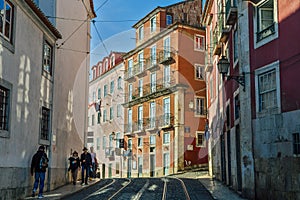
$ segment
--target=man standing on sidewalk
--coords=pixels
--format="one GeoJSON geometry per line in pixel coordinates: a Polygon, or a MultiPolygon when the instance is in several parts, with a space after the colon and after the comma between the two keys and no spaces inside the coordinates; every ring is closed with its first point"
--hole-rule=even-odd
{"type": "Polygon", "coordinates": [[[35,174],[35,180],[33,189],[32,193],[32,197],[34,197],[38,187],[39,187],[39,191],[38,198],[43,198],[43,193],[44,183],[45,179],[46,169],[48,166],[48,162],[49,160],[45,152],[45,148],[44,146],[40,146],[38,150],[34,155],[32,159],[31,166],[31,175],[35,174]]]}
{"type": "Polygon", "coordinates": [[[92,158],[90,153],[88,153],[88,149],[85,147],[83,149],[84,152],[81,155],[81,160],[80,158],[82,170],[81,174],[82,173],[81,179],[82,177],[82,185],[88,185],[88,179],[89,175],[92,165],[92,158]]]}

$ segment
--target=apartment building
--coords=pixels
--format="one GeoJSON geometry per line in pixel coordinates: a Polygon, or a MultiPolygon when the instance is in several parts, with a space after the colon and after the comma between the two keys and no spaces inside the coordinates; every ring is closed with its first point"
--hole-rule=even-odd
{"type": "Polygon", "coordinates": [[[125,101],[124,105],[125,111],[124,115],[125,121],[124,131],[125,145],[125,150],[123,167],[125,168],[127,177],[153,177],[169,175],[188,168],[206,167],[208,161],[205,128],[207,123],[206,102],[206,86],[204,69],[205,57],[205,29],[200,26],[201,12],[201,1],[185,1],[165,7],[157,7],[132,26],[136,29],[136,48],[124,55],[125,69],[124,79],[125,83],[125,101]]]}
{"type": "Polygon", "coordinates": [[[97,157],[101,178],[122,177],[123,150],[124,150],[120,143],[124,144],[124,140],[119,141],[124,138],[124,111],[123,104],[125,99],[124,78],[124,71],[125,69],[123,59],[123,55],[126,53],[116,52],[112,52],[106,57],[105,57],[94,66],[92,68],[92,79],[89,84],[89,95],[88,118],[88,125],[87,144],[88,148],[93,147],[97,157]]]}
{"type": "Polygon", "coordinates": [[[225,0],[227,1],[207,1],[205,7],[203,21],[206,25],[206,37],[208,46],[213,48],[208,52],[206,68],[209,92],[208,91],[209,127],[212,136],[209,141],[210,167],[210,173],[246,198],[253,199],[299,199],[299,182],[294,177],[299,177],[299,122],[294,119],[299,119],[298,97],[295,86],[299,82],[295,75],[299,70],[299,45],[294,44],[300,27],[294,24],[299,19],[300,11],[300,2],[280,1],[275,0],[243,1],[225,0]]]}

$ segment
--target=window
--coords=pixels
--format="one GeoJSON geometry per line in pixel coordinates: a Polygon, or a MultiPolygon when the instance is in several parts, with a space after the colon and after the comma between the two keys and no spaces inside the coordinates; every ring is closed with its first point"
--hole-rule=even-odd
{"type": "Polygon", "coordinates": [[[138,129],[139,131],[143,129],[143,106],[142,105],[138,107],[138,129]]]}
{"type": "Polygon", "coordinates": [[[120,165],[117,161],[116,163],[116,174],[119,174],[120,172],[120,165]]]}
{"type": "Polygon", "coordinates": [[[103,122],[106,122],[107,120],[107,111],[105,110],[103,110],[103,122]]]}
{"type": "Polygon", "coordinates": [[[118,88],[119,90],[122,89],[122,78],[120,77],[118,77],[117,84],[118,84],[118,88]]]}
{"type": "Polygon", "coordinates": [[[195,78],[199,80],[204,80],[205,78],[204,66],[203,66],[196,64],[195,67],[195,78]]]}
{"type": "Polygon", "coordinates": [[[122,113],[121,109],[121,105],[119,103],[117,106],[117,117],[121,117],[121,111],[122,113]]]}
{"type": "Polygon", "coordinates": [[[199,147],[205,147],[205,142],[204,133],[202,132],[196,132],[196,146],[199,147]]]}
{"type": "Polygon", "coordinates": [[[108,94],[108,86],[106,85],[104,85],[104,96],[105,98],[108,94]]]}
{"type": "Polygon", "coordinates": [[[101,88],[98,88],[98,99],[101,99],[101,88]]]}
{"type": "Polygon", "coordinates": [[[155,45],[151,47],[151,59],[150,57],[151,61],[151,66],[155,65],[157,63],[156,60],[156,45],[155,45]]]}
{"type": "Polygon", "coordinates": [[[165,132],[163,135],[163,144],[169,144],[170,142],[170,132],[165,132]]]}
{"type": "Polygon", "coordinates": [[[132,139],[128,139],[128,149],[132,150],[132,139]]]}
{"type": "Polygon", "coordinates": [[[169,58],[171,53],[170,39],[169,35],[168,37],[164,38],[163,42],[164,48],[164,58],[169,58]]]}
{"type": "Polygon", "coordinates": [[[259,41],[269,36],[270,35],[275,33],[274,22],[274,0],[267,0],[266,2],[261,5],[257,7],[258,20],[257,25],[257,41],[259,41]]]}
{"type": "Polygon", "coordinates": [[[102,149],[104,150],[106,147],[106,136],[103,136],[102,149]]]}
{"type": "Polygon", "coordinates": [[[138,139],[138,147],[142,147],[143,145],[143,139],[144,138],[140,137],[138,139]]]}
{"type": "Polygon", "coordinates": [[[111,81],[110,86],[110,94],[113,94],[114,90],[114,81],[111,81]]]}
{"type": "Polygon", "coordinates": [[[150,145],[155,145],[156,143],[156,135],[150,135],[150,145]]]}
{"type": "Polygon", "coordinates": [[[131,59],[129,60],[128,61],[128,78],[132,76],[133,76],[133,60],[131,59]]]}
{"type": "Polygon", "coordinates": [[[12,39],[13,23],[14,7],[12,3],[8,0],[0,0],[0,12],[1,10],[0,17],[0,35],[2,36],[11,43],[12,43],[12,39]]]}
{"type": "Polygon", "coordinates": [[[139,71],[140,73],[143,72],[144,68],[144,56],[143,52],[140,52],[138,55],[138,59],[139,71]]]}
{"type": "Polygon", "coordinates": [[[139,88],[138,86],[139,97],[142,97],[143,95],[143,79],[139,79],[139,88]]]}
{"type": "Polygon", "coordinates": [[[150,29],[151,33],[155,32],[156,30],[156,17],[154,17],[150,19],[150,29]]]}
{"type": "Polygon", "coordinates": [[[97,123],[100,124],[101,116],[101,112],[99,111],[97,115],[97,123]]]}
{"type": "Polygon", "coordinates": [[[140,26],[138,30],[138,37],[139,41],[143,40],[144,38],[144,26],[140,26]]]}
{"type": "Polygon", "coordinates": [[[45,140],[49,140],[50,124],[50,109],[46,108],[47,107],[42,107],[42,111],[41,126],[41,139],[45,140]]]}
{"type": "Polygon", "coordinates": [[[170,66],[171,65],[166,65],[164,68],[163,80],[164,82],[164,87],[170,87],[171,83],[170,67],[170,66]]]}
{"type": "Polygon", "coordinates": [[[235,28],[233,35],[233,39],[234,37],[233,41],[234,45],[233,43],[233,55],[234,63],[236,63],[238,59],[238,37],[237,28],[235,28]]]}
{"type": "Polygon", "coordinates": [[[168,97],[169,98],[164,98],[163,101],[163,108],[164,112],[163,119],[163,126],[167,126],[171,124],[171,120],[170,105],[170,98],[168,97]]]}
{"type": "Polygon", "coordinates": [[[205,98],[200,97],[196,97],[196,108],[195,106],[196,111],[196,115],[204,115],[206,114],[205,105],[205,98]]]}
{"type": "Polygon", "coordinates": [[[199,50],[204,51],[205,49],[205,40],[204,36],[199,35],[195,35],[194,38],[194,48],[195,50],[199,50]]]}
{"type": "Polygon", "coordinates": [[[155,102],[150,102],[150,128],[155,128],[155,123],[156,113],[156,109],[155,102]]]}
{"type": "Polygon", "coordinates": [[[10,91],[8,88],[1,86],[0,87],[0,136],[8,135],[4,133],[7,131],[9,131],[9,126],[10,108],[10,91]]]}
{"type": "Polygon", "coordinates": [[[113,111],[113,107],[110,107],[110,120],[112,120],[114,116],[113,113],[114,115],[113,111]]]}
{"type": "Polygon", "coordinates": [[[300,140],[299,133],[293,133],[293,154],[295,155],[299,155],[300,153],[300,140]]]}
{"type": "Polygon", "coordinates": [[[237,94],[234,98],[234,118],[235,120],[239,119],[240,115],[240,105],[239,94],[237,94]]]}
{"type": "Polygon", "coordinates": [[[166,24],[167,26],[172,24],[173,23],[173,19],[172,15],[168,14],[166,16],[166,24]]]}
{"type": "Polygon", "coordinates": [[[43,60],[43,71],[50,75],[52,75],[52,47],[49,43],[45,41],[44,45],[43,60]]]}
{"type": "Polygon", "coordinates": [[[120,139],[120,134],[118,131],[116,134],[116,147],[119,148],[120,148],[120,141],[121,137],[120,139]]]}
{"type": "Polygon", "coordinates": [[[156,73],[151,73],[150,78],[151,83],[150,81],[151,88],[151,93],[157,92],[156,91],[156,73]]]}
{"type": "Polygon", "coordinates": [[[93,113],[92,118],[92,123],[91,121],[93,127],[94,125],[95,115],[93,113]]]}
{"type": "Polygon", "coordinates": [[[113,54],[110,59],[110,65],[112,68],[115,64],[115,56],[113,54]]]}
{"type": "Polygon", "coordinates": [[[95,102],[96,98],[96,92],[94,90],[92,93],[92,101],[95,102]]]}
{"type": "Polygon", "coordinates": [[[109,136],[109,147],[112,148],[113,146],[113,135],[111,133],[109,136]]]}
{"type": "Polygon", "coordinates": [[[99,150],[100,150],[100,138],[98,136],[96,139],[96,149],[99,150]]]}
{"type": "Polygon", "coordinates": [[[133,93],[133,88],[132,84],[129,84],[128,87],[128,93],[129,99],[127,100],[131,101],[133,98],[132,99],[133,93]]]}
{"type": "Polygon", "coordinates": [[[106,59],[104,64],[105,70],[106,72],[108,69],[108,60],[106,59]]]}
{"type": "Polygon", "coordinates": [[[132,111],[130,108],[128,111],[128,128],[127,132],[132,132],[132,111]]]}

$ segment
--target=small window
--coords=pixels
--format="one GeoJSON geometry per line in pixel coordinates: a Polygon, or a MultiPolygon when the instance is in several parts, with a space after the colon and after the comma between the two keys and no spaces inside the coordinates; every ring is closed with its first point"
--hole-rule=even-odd
{"type": "Polygon", "coordinates": [[[199,35],[195,35],[194,38],[194,46],[195,50],[197,50],[204,51],[205,49],[205,40],[204,36],[199,35]]]}
{"type": "Polygon", "coordinates": [[[103,122],[106,122],[107,120],[107,111],[105,110],[103,110],[103,122]]]}
{"type": "Polygon", "coordinates": [[[167,13],[166,20],[166,24],[167,26],[172,24],[173,23],[173,19],[172,15],[168,14],[167,13]]]}
{"type": "Polygon", "coordinates": [[[257,25],[257,42],[275,33],[274,18],[274,0],[267,0],[266,2],[261,5],[257,7],[258,20],[257,25]]]}
{"type": "Polygon", "coordinates": [[[98,88],[98,99],[101,99],[101,88],[98,88]]]}
{"type": "Polygon", "coordinates": [[[110,94],[113,94],[114,90],[114,81],[111,81],[110,86],[110,94]]]}
{"type": "Polygon", "coordinates": [[[113,107],[110,107],[110,120],[112,120],[114,116],[113,109],[113,107]]]}
{"type": "Polygon", "coordinates": [[[108,94],[108,86],[106,85],[104,85],[104,96],[105,98],[108,94]]]}
{"type": "Polygon", "coordinates": [[[94,126],[95,116],[96,115],[92,115],[92,123],[91,121],[92,125],[93,126],[94,126]]]}
{"type": "Polygon", "coordinates": [[[50,109],[46,108],[47,107],[42,107],[42,111],[41,126],[41,139],[45,140],[49,140],[50,124],[50,109]]]}
{"type": "Polygon", "coordinates": [[[143,145],[143,139],[144,138],[140,137],[138,139],[138,147],[142,147],[143,145]]]}
{"type": "Polygon", "coordinates": [[[277,88],[276,79],[276,73],[275,69],[273,69],[258,76],[259,98],[259,111],[266,110],[277,107],[277,93],[276,86],[277,88]]]}
{"type": "Polygon", "coordinates": [[[143,40],[144,38],[144,26],[140,26],[138,30],[138,35],[139,41],[143,40]]]}
{"type": "Polygon", "coordinates": [[[43,71],[50,75],[52,75],[52,54],[53,50],[51,45],[47,42],[45,41],[44,45],[43,62],[43,71]]]}
{"type": "Polygon", "coordinates": [[[103,136],[102,149],[104,150],[106,147],[106,136],[103,136]]]}
{"type": "Polygon", "coordinates": [[[100,124],[101,118],[101,112],[99,111],[97,115],[97,123],[100,124]]]}
{"type": "Polygon", "coordinates": [[[155,145],[156,143],[156,135],[150,135],[150,145],[155,145]]]}
{"type": "Polygon", "coordinates": [[[151,33],[156,31],[156,17],[154,17],[150,19],[150,29],[151,33]]]}
{"type": "Polygon", "coordinates": [[[0,87],[0,130],[1,136],[6,134],[2,134],[3,131],[9,131],[9,124],[10,106],[10,91],[8,88],[1,86],[0,87]]]}
{"type": "Polygon", "coordinates": [[[204,133],[202,132],[197,132],[196,135],[196,146],[199,147],[205,147],[205,142],[204,133]]]}
{"type": "Polygon", "coordinates": [[[235,113],[234,118],[235,120],[239,119],[240,115],[240,104],[239,95],[237,94],[234,98],[234,115],[235,113]]]}
{"type": "Polygon", "coordinates": [[[110,65],[111,67],[115,66],[115,56],[113,56],[115,55],[111,56],[110,61],[110,65]]]}
{"type": "Polygon", "coordinates": [[[199,80],[204,80],[205,78],[205,73],[204,66],[198,65],[196,63],[195,68],[195,78],[199,80]]]}
{"type": "Polygon", "coordinates": [[[163,135],[163,144],[169,144],[170,142],[170,132],[165,132],[163,135]]]}
{"type": "Polygon", "coordinates": [[[195,109],[196,115],[204,115],[206,114],[205,103],[205,98],[199,97],[197,97],[196,100],[196,105],[195,109]]]}
{"type": "Polygon", "coordinates": [[[118,88],[119,90],[122,89],[122,78],[120,77],[118,77],[118,80],[117,83],[118,81],[117,85],[118,83],[118,88]]]}
{"type": "Polygon", "coordinates": [[[300,140],[299,133],[293,133],[293,154],[296,155],[300,155],[300,140]]]}
{"type": "Polygon", "coordinates": [[[0,35],[6,40],[8,40],[11,44],[12,42],[13,22],[14,8],[13,4],[8,0],[0,0],[0,12],[1,10],[0,17],[0,35]]]}

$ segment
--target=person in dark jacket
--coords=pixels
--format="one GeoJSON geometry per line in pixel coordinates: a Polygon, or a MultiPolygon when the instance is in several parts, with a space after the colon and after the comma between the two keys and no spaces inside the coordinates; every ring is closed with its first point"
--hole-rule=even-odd
{"type": "Polygon", "coordinates": [[[72,155],[69,159],[69,166],[68,171],[71,171],[72,177],[73,185],[76,185],[78,170],[78,169],[80,166],[80,160],[78,156],[78,154],[75,150],[72,155]]]}
{"type": "Polygon", "coordinates": [[[82,169],[81,173],[82,173],[81,179],[82,183],[80,184],[84,185],[88,185],[88,179],[89,175],[92,165],[92,161],[91,154],[89,153],[87,148],[85,146],[83,149],[84,152],[81,155],[80,162],[81,160],[81,165],[82,169]]]}
{"type": "Polygon", "coordinates": [[[32,158],[31,167],[31,175],[35,174],[34,179],[35,177],[35,180],[32,192],[32,197],[34,197],[38,187],[39,187],[39,191],[38,198],[43,198],[43,191],[45,178],[46,170],[47,169],[49,160],[46,153],[45,152],[45,148],[44,146],[40,146],[37,151],[32,158]]]}

